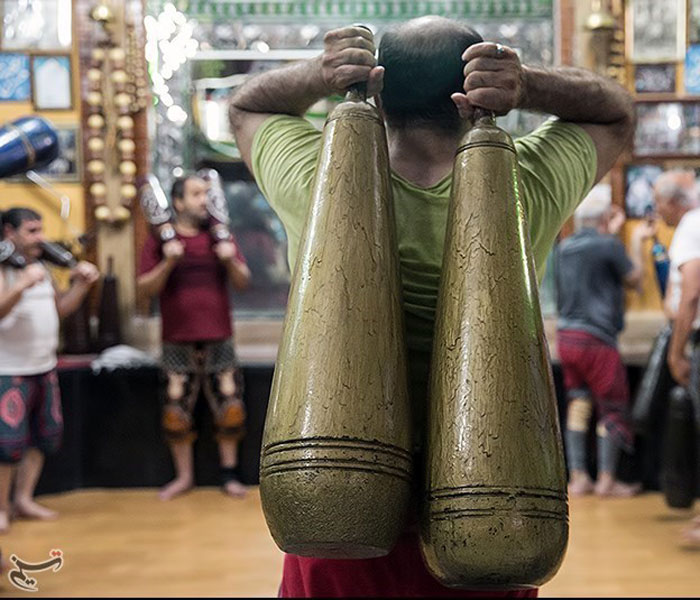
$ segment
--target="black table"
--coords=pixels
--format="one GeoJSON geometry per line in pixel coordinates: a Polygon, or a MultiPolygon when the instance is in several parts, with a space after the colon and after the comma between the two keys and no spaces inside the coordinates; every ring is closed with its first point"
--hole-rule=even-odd
{"type": "MultiPolygon", "coordinates": [[[[160,370],[154,367],[103,371],[94,375],[88,365],[59,368],[59,380],[62,396],[64,419],[64,438],[62,448],[54,455],[48,456],[36,493],[53,493],[88,487],[151,487],[163,485],[174,476],[170,454],[160,425],[163,389],[160,370]]],[[[245,484],[257,484],[261,439],[273,370],[273,366],[244,366],[244,401],[248,415],[246,436],[240,444],[239,475],[245,484]]],[[[198,485],[219,485],[218,456],[211,414],[204,399],[200,398],[194,414],[198,435],[194,444],[195,460],[195,478],[198,485]]]]}
{"type": "MultiPolygon", "coordinates": [[[[173,466],[160,424],[163,388],[159,368],[146,367],[93,374],[88,365],[75,365],[59,369],[65,426],[63,446],[54,456],[48,456],[36,493],[54,493],[89,487],[155,487],[163,485],[174,476],[173,466]]],[[[239,474],[242,481],[250,485],[257,484],[262,433],[273,372],[273,365],[244,365],[244,400],[248,414],[247,434],[240,446],[239,474]]],[[[214,438],[212,418],[205,401],[201,397],[194,414],[198,435],[194,445],[195,459],[195,477],[197,485],[219,485],[218,452],[214,438]]],[[[638,438],[636,455],[623,457],[620,472],[621,478],[628,481],[641,480],[648,489],[658,489],[663,421],[659,421],[653,434],[647,439],[638,438]]],[[[566,403],[559,366],[554,364],[554,373],[562,432],[566,411],[566,403]]],[[[644,371],[638,367],[628,367],[628,373],[633,393],[644,371]]],[[[591,426],[590,449],[590,471],[595,475],[595,428],[591,426]]]]}

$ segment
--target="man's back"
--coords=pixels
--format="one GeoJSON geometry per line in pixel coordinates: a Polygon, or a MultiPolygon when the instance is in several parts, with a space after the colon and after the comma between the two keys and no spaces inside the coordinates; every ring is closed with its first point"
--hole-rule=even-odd
{"type": "Polygon", "coordinates": [[[556,263],[556,273],[558,300],[558,330],[578,330],[585,331],[612,345],[616,345],[617,336],[624,326],[624,304],[623,283],[624,277],[633,267],[620,241],[615,236],[599,234],[596,230],[586,228],[563,241],[557,250],[556,263]]]}

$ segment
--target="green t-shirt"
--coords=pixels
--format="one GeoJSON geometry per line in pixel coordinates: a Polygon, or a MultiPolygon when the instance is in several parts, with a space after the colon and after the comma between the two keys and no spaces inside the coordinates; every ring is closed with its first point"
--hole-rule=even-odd
{"type": "MultiPolygon", "coordinates": [[[[409,363],[410,389],[415,402],[424,399],[426,389],[451,184],[451,175],[429,188],[419,188],[392,171],[392,186],[401,272],[409,363]]],[[[543,276],[547,256],[560,229],[593,184],[597,161],[595,148],[591,139],[584,130],[573,124],[550,120],[528,135],[516,140],[523,204],[528,217],[530,238],[539,278],[543,276]]],[[[288,260],[293,270],[307,215],[322,135],[305,119],[277,114],[267,119],[256,132],[252,149],[252,163],[255,178],[264,195],[283,223],[288,237],[288,260]]]]}

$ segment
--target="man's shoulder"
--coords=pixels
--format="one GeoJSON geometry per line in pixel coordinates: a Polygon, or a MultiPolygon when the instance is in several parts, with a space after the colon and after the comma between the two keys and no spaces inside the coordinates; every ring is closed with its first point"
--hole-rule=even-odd
{"type": "Polygon", "coordinates": [[[679,224],[678,229],[685,229],[691,231],[695,233],[700,233],[700,207],[696,207],[685,214],[681,220],[679,224]]]}
{"type": "Polygon", "coordinates": [[[530,143],[535,143],[543,139],[552,140],[558,138],[563,141],[567,140],[584,143],[590,141],[591,146],[590,137],[583,128],[575,123],[564,121],[555,117],[550,117],[530,132],[513,140],[517,149],[520,146],[526,146],[530,143]]]}
{"type": "Polygon", "coordinates": [[[256,132],[253,140],[252,149],[254,153],[260,151],[274,147],[280,140],[284,143],[288,142],[290,138],[295,141],[308,140],[307,136],[320,137],[321,132],[309,121],[303,117],[279,114],[281,115],[271,115],[262,123],[256,132]]]}
{"type": "Polygon", "coordinates": [[[159,247],[160,243],[160,240],[157,234],[151,229],[150,229],[145,239],[144,248],[148,248],[151,249],[159,247]]]}
{"type": "Polygon", "coordinates": [[[596,231],[587,231],[583,232],[579,232],[563,240],[559,245],[561,252],[566,253],[576,253],[580,252],[588,254],[594,253],[598,255],[607,255],[619,252],[620,248],[624,250],[624,245],[618,237],[613,235],[600,233],[596,231]]]}
{"type": "Polygon", "coordinates": [[[675,230],[669,250],[672,259],[681,252],[684,253],[692,249],[700,243],[700,206],[686,213],[681,220],[675,230]]]}

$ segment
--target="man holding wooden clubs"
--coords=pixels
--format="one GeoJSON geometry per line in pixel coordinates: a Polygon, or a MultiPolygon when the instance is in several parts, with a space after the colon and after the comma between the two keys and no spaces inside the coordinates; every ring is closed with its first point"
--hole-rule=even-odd
{"type": "Polygon", "coordinates": [[[212,184],[196,174],[175,179],[172,189],[173,213],[167,207],[167,201],[156,179],[151,178],[142,195],[143,208],[154,229],[143,248],[137,284],[142,295],[159,297],[163,326],[163,369],[167,377],[166,396],[162,422],[174,462],[177,477],[160,491],[161,500],[169,500],[189,490],[194,484],[193,443],[195,437],[193,415],[200,391],[204,392],[214,418],[219,449],[222,490],[233,498],[245,495],[245,488],[237,477],[238,445],[245,432],[245,409],[243,403],[242,373],[238,367],[231,338],[233,334],[228,289],[229,282],[236,289],[244,289],[250,281],[250,271],[231,234],[219,236],[208,230],[222,223],[212,223],[209,194],[212,184]]]}
{"type": "Polygon", "coordinates": [[[376,59],[373,37],[364,27],[351,26],[328,32],[322,56],[260,75],[243,85],[232,99],[230,115],[241,154],[288,232],[290,264],[296,268],[267,420],[261,467],[261,495],[271,533],[286,554],[280,596],[465,596],[469,587],[498,587],[510,594],[536,594],[536,587],[556,572],[567,540],[566,482],[543,338],[532,259],[539,277],[557,233],[590,188],[608,171],[629,140],[634,123],[630,96],[612,81],[578,69],[543,69],[522,65],[514,49],[487,42],[465,24],[439,17],[422,17],[384,32],[376,59]],[[489,113],[502,115],[517,107],[556,116],[514,144],[492,124],[489,113]],[[320,134],[301,116],[320,99],[352,88],[320,134]],[[345,514],[356,506],[375,532],[380,542],[356,538],[354,521],[345,514]],[[463,548],[479,567],[450,575],[451,562],[463,548]],[[473,536],[439,542],[452,525],[458,532],[464,519],[475,524],[473,536]],[[522,544],[521,550],[503,551],[504,531],[522,544]],[[520,405],[518,397],[545,396],[543,405],[520,405]],[[418,537],[416,506],[423,501],[422,536],[418,537]],[[363,102],[363,92],[376,100],[379,114],[363,102]],[[389,507],[363,505],[364,498],[380,499],[389,507]],[[392,297],[394,272],[399,279],[399,298],[392,297]],[[549,555],[545,567],[529,552],[549,555]],[[422,482],[420,465],[425,456],[429,464],[422,482]],[[523,473],[497,480],[516,466],[523,473]],[[388,424],[382,435],[376,433],[380,420],[388,424]],[[407,388],[410,401],[398,408],[407,388]],[[462,503],[449,509],[450,495],[462,503]],[[478,189],[473,202],[463,198],[478,189]],[[542,480],[541,465],[552,481],[542,480]],[[407,349],[402,349],[404,320],[407,349]],[[282,521],[293,511],[291,526],[282,521]],[[337,537],[322,538],[326,529],[337,537]]]}
{"type": "Polygon", "coordinates": [[[57,514],[35,502],[33,496],[43,465],[45,454],[56,452],[62,443],[63,420],[56,368],[59,333],[59,320],[77,310],[99,277],[99,270],[92,264],[84,261],[76,262],[68,252],[65,266],[71,266],[71,286],[66,292],[59,293],[44,263],[46,243],[41,215],[29,208],[15,207],[3,213],[0,221],[3,237],[12,244],[26,266],[22,269],[0,264],[0,533],[8,532],[11,513],[9,503],[13,472],[17,471],[12,511],[16,516],[40,519],[53,519],[57,514]]]}

